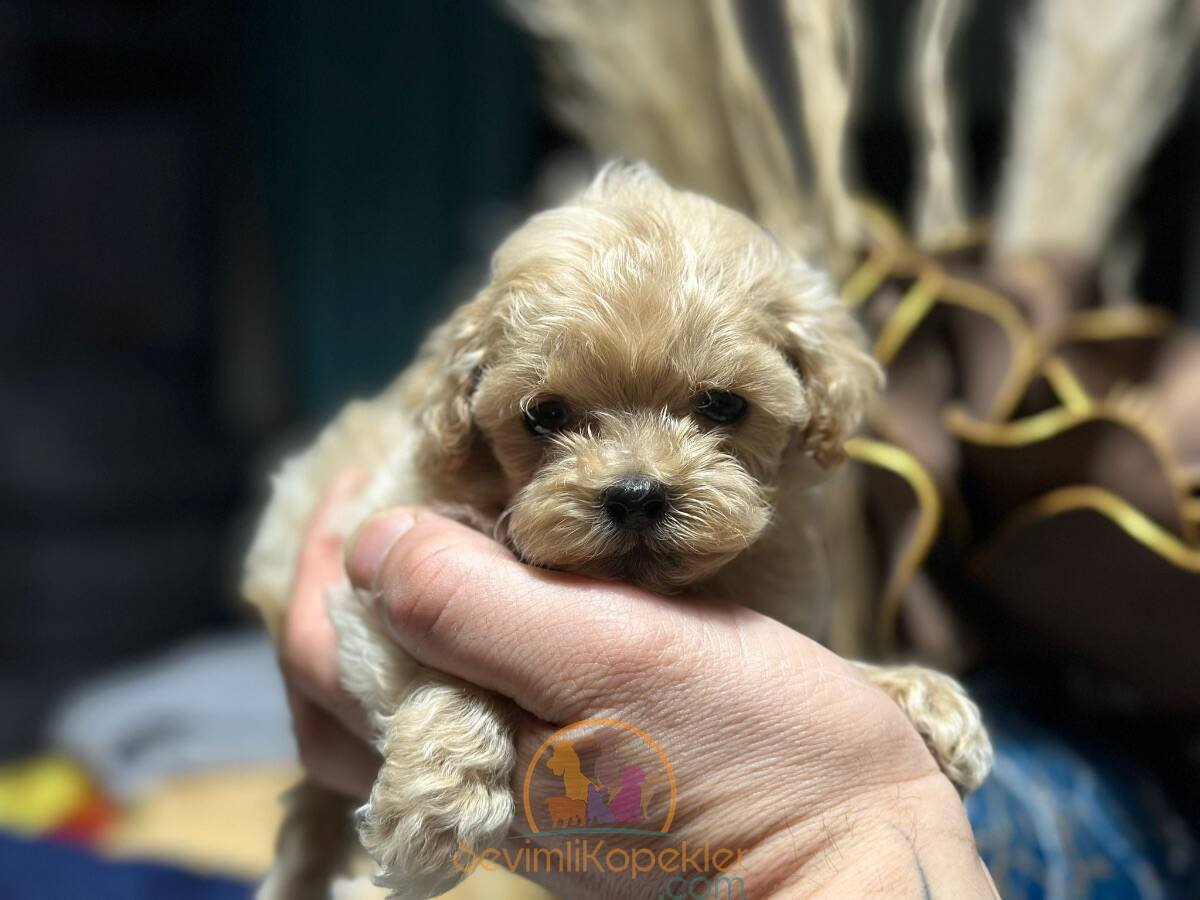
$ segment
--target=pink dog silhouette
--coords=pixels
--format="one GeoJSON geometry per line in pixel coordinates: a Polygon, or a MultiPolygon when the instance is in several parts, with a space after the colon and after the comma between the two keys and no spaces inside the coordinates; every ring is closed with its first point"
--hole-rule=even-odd
{"type": "Polygon", "coordinates": [[[628,766],[621,773],[622,786],[608,805],[616,822],[636,822],[641,820],[641,786],[645,778],[644,770],[637,766],[628,766]]]}

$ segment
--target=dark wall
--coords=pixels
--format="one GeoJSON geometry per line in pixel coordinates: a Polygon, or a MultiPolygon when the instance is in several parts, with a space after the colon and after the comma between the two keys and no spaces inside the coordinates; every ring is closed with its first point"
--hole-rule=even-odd
{"type": "Polygon", "coordinates": [[[471,246],[472,227],[491,206],[511,204],[523,195],[545,130],[537,118],[533,63],[524,39],[489,3],[476,0],[424,3],[268,0],[243,18],[241,31],[253,87],[245,109],[254,148],[254,180],[263,190],[281,292],[288,300],[291,379],[300,409],[325,413],[343,402],[347,393],[378,387],[408,357],[435,310],[445,307],[448,272],[487,249],[471,246]]]}
{"type": "Polygon", "coordinates": [[[313,423],[353,393],[375,389],[402,367],[430,319],[446,304],[457,267],[483,256],[470,239],[478,211],[519,205],[548,131],[536,117],[532,65],[520,36],[485,3],[205,2],[201,0],[0,0],[0,300],[0,649],[0,754],[29,747],[55,697],[86,674],[152,651],[189,633],[228,626],[243,616],[232,590],[244,523],[263,491],[261,462],[296,423],[313,423]]]}
{"type": "Polygon", "coordinates": [[[211,390],[216,328],[214,297],[215,207],[211,61],[215,37],[202,4],[84,4],[39,0],[0,4],[0,87],[4,120],[0,128],[0,414],[0,564],[5,575],[0,611],[0,749],[29,744],[48,701],[79,675],[145,649],[176,634],[216,625],[229,616],[217,577],[225,521],[237,497],[242,450],[219,419],[211,390]]]}

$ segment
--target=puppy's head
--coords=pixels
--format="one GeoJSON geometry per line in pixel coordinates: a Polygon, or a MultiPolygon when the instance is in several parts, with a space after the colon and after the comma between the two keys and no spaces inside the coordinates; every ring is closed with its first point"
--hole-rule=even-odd
{"type": "Polygon", "coordinates": [[[504,531],[513,549],[528,563],[673,589],[710,575],[755,541],[769,523],[778,490],[835,462],[881,377],[877,365],[861,350],[859,328],[837,300],[826,277],[805,265],[749,220],[704,198],[672,190],[645,167],[606,169],[574,203],[533,217],[496,251],[491,284],[432,338],[426,356],[435,375],[423,415],[428,465],[457,479],[490,478],[499,482],[504,531]]]}

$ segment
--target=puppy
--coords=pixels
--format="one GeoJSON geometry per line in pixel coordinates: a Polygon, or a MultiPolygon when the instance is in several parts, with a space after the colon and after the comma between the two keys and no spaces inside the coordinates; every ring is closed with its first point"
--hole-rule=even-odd
{"type": "MultiPolygon", "coordinates": [[[[823,514],[819,489],[882,380],[880,370],[862,347],[860,330],[827,281],[745,217],[700,196],[674,191],[646,167],[612,165],[571,203],[533,217],[497,249],[489,284],[431,335],[415,363],[380,397],[348,407],[307,452],[284,464],[249,556],[244,590],[278,638],[305,524],[334,474],[352,465],[372,473],[371,483],[341,526],[348,535],[366,515],[398,503],[444,506],[504,541],[528,564],[636,583],[661,592],[688,588],[752,607],[821,639],[829,598],[819,548],[823,514]]],[[[404,898],[428,898],[450,889],[461,875],[449,863],[460,842],[489,846],[505,834],[515,807],[508,785],[515,753],[503,701],[417,665],[383,635],[346,582],[331,589],[328,604],[339,636],[343,683],[368,709],[384,761],[369,801],[358,813],[358,839],[378,864],[377,882],[404,898]]],[[[948,776],[965,792],[976,787],[990,766],[990,748],[976,709],[953,680],[928,670],[863,667],[868,676],[903,706],[948,776]]],[[[275,868],[258,895],[273,900],[324,898],[349,851],[346,802],[306,782],[291,794],[275,868]]]]}

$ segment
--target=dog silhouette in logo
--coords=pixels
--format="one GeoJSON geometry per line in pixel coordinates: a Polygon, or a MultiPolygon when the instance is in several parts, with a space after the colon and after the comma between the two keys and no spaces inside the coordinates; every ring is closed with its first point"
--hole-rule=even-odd
{"type": "Polygon", "coordinates": [[[640,822],[642,809],[641,786],[645,778],[645,771],[640,766],[628,766],[621,773],[621,787],[608,805],[616,822],[640,822]]]}
{"type": "Polygon", "coordinates": [[[587,825],[602,824],[611,824],[615,822],[615,817],[605,800],[606,790],[591,783],[588,787],[587,814],[587,825]]]}
{"type": "Polygon", "coordinates": [[[622,759],[621,744],[626,735],[610,727],[605,727],[596,734],[594,740],[598,748],[593,771],[593,782],[602,787],[605,801],[610,801],[620,788],[620,775],[623,765],[627,761],[622,759]]]}
{"type": "Polygon", "coordinates": [[[547,810],[551,820],[551,827],[555,829],[587,825],[588,805],[585,801],[572,799],[567,797],[551,797],[546,800],[547,810]]]}
{"type": "Polygon", "coordinates": [[[649,808],[655,795],[667,784],[667,778],[663,773],[653,772],[647,775],[641,786],[641,807],[642,817],[645,821],[650,819],[649,808]]]}
{"type": "Polygon", "coordinates": [[[570,740],[560,740],[554,746],[554,751],[546,764],[554,774],[563,777],[565,797],[579,802],[585,806],[588,798],[588,788],[592,781],[582,774],[580,760],[570,740]]]}

